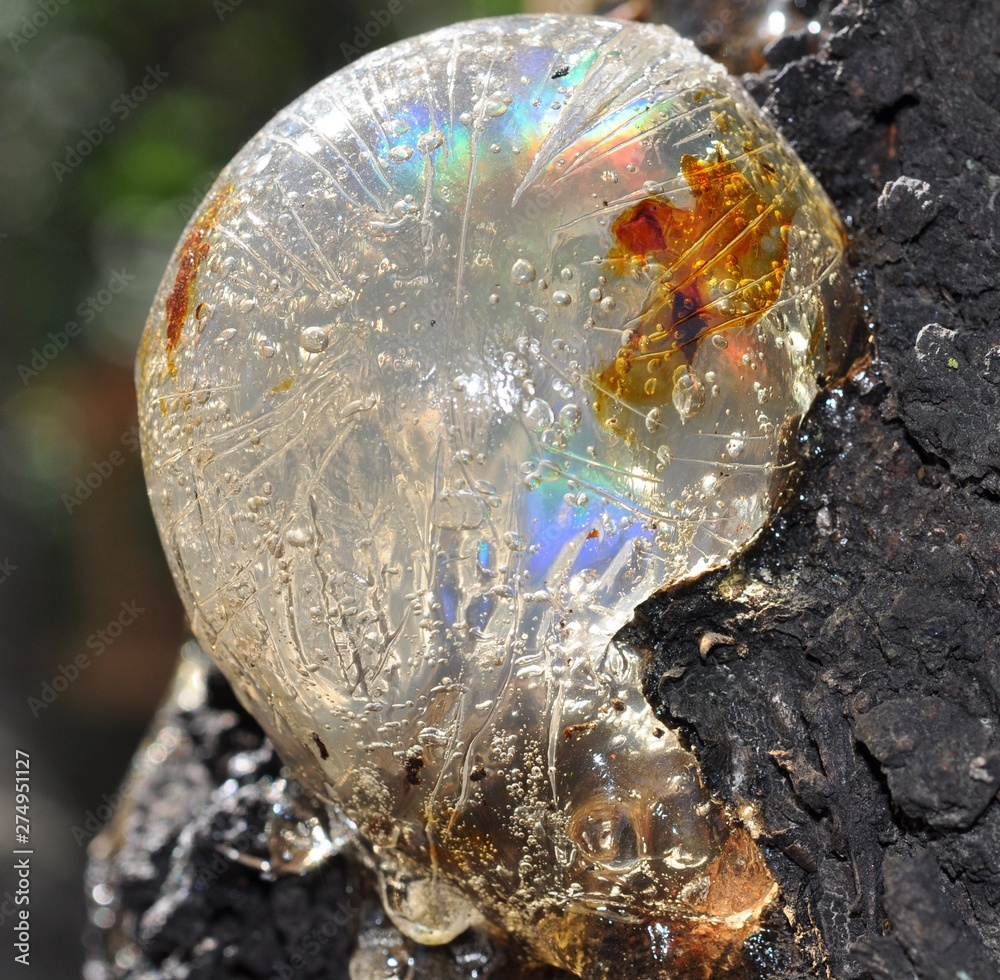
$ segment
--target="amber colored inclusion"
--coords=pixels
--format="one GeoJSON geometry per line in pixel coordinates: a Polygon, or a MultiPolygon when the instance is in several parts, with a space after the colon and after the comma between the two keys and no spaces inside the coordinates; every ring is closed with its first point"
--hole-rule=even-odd
{"type": "Polygon", "coordinates": [[[778,174],[767,161],[755,161],[755,176],[760,186],[774,188],[773,194],[762,194],[735,163],[725,158],[720,147],[714,160],[702,160],[689,154],[681,158],[681,170],[693,197],[693,208],[679,207],[663,196],[651,195],[623,211],[610,227],[616,243],[607,254],[612,269],[620,276],[648,275],[655,283],[639,324],[613,362],[596,375],[597,412],[607,417],[617,403],[644,413],[670,400],[675,370],[691,362],[700,343],[715,333],[754,325],[777,299],[787,263],[788,228],[792,216],[778,189],[778,174]]]}
{"type": "Polygon", "coordinates": [[[173,354],[179,342],[182,329],[187,319],[199,268],[208,254],[209,244],[206,240],[209,230],[215,226],[217,211],[233,189],[231,185],[220,190],[202,213],[186,237],[181,249],[178,267],[173,287],[165,302],[166,328],[166,348],[168,364],[171,375],[175,372],[173,354]]]}

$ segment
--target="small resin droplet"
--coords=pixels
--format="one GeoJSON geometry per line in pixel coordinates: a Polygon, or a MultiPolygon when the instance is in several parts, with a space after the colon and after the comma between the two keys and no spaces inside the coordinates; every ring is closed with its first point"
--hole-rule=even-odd
{"type": "Polygon", "coordinates": [[[299,341],[301,348],[306,351],[314,354],[322,352],[328,345],[328,337],[325,329],[321,327],[310,327],[304,329],[300,334],[299,341]]]}
{"type": "Polygon", "coordinates": [[[288,544],[294,547],[306,547],[312,544],[314,540],[314,532],[312,528],[304,524],[300,524],[288,529],[285,533],[285,539],[288,544]]]}
{"type": "Polygon", "coordinates": [[[559,414],[559,422],[565,427],[572,430],[579,428],[582,418],[582,413],[580,407],[573,403],[569,403],[561,408],[559,414]]]}
{"type": "Polygon", "coordinates": [[[527,545],[526,539],[521,535],[514,532],[505,532],[504,537],[504,542],[508,548],[514,551],[523,551],[527,545]]]}
{"type": "Polygon", "coordinates": [[[678,368],[673,377],[673,404],[682,420],[686,421],[699,413],[705,405],[706,395],[704,387],[698,375],[688,367],[683,366],[678,368]]]}
{"type": "Polygon", "coordinates": [[[511,274],[513,281],[519,285],[528,284],[534,281],[536,277],[536,271],[533,265],[525,259],[517,259],[512,266],[511,274]]]}
{"type": "Polygon", "coordinates": [[[444,142],[444,137],[442,133],[437,131],[423,134],[417,139],[417,149],[422,153],[427,154],[441,147],[444,142]]]}

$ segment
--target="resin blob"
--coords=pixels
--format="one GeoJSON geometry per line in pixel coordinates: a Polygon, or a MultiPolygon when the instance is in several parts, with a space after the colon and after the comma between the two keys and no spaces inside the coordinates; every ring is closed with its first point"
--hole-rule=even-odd
{"type": "Polygon", "coordinates": [[[337,72],[276,116],[227,166],[178,246],[148,320],[138,366],[144,456],[154,513],[194,630],[305,787],[348,817],[374,858],[388,912],[404,934],[425,943],[447,942],[471,925],[512,936],[528,956],[596,979],[632,966],[646,978],[707,969],[750,930],[775,889],[752,843],[703,789],[695,760],[655,718],[643,696],[644,658],[611,638],[651,593],[724,564],[760,531],[787,482],[798,422],[827,378],[843,373],[851,328],[841,226],[828,199],[784,141],[727,74],[666,28],[588,18],[522,16],[462,24],[382,49],[337,72]]]}

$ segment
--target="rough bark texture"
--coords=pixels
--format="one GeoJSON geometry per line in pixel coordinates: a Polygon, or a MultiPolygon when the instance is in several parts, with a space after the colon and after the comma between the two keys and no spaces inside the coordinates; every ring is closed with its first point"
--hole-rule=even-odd
{"type": "Polygon", "coordinates": [[[634,632],[655,650],[651,671],[663,710],[686,730],[722,795],[739,804],[758,804],[772,863],[795,919],[834,977],[993,977],[1000,974],[1000,748],[997,571],[1000,519],[997,500],[1000,453],[1000,331],[997,324],[1000,163],[998,24],[993,3],[909,2],[844,4],[832,14],[826,51],[768,72],[752,89],[831,192],[852,226],[858,282],[877,338],[874,365],[819,408],[802,438],[807,461],[797,500],[732,573],[649,605],[634,632]],[[733,637],[701,659],[697,638],[704,632],[733,637]]]}
{"type": "MultiPolygon", "coordinates": [[[[752,90],[826,186],[850,222],[854,265],[877,350],[872,363],[819,405],[802,432],[805,465],[795,499],[734,569],[645,604],[628,634],[650,651],[649,696],[697,751],[711,785],[755,826],[783,892],[783,914],[792,924],[746,955],[764,977],[985,978],[1000,976],[1000,672],[997,567],[1000,550],[1000,330],[997,323],[1000,222],[1000,18],[989,0],[864,0],[834,10],[818,55],[801,56],[808,39],[783,39],[770,52],[772,67],[749,81],[752,90]]],[[[157,899],[158,916],[143,919],[145,966],[131,977],[344,977],[349,928],[339,927],[313,958],[290,967],[308,935],[350,901],[341,865],[271,885],[232,861],[200,890],[177,889],[178,860],[203,871],[223,828],[202,816],[191,839],[196,814],[224,778],[234,739],[260,740],[253,723],[231,706],[228,734],[202,738],[185,771],[165,772],[158,797],[137,803],[156,819],[133,819],[117,869],[123,915],[141,915],[157,899]],[[191,826],[186,852],[173,848],[186,823],[191,826]],[[165,786],[172,785],[173,810],[164,811],[165,786]]],[[[275,761],[262,749],[259,770],[240,774],[239,782],[260,788],[275,761]]],[[[262,826],[248,789],[244,830],[262,826]]]]}

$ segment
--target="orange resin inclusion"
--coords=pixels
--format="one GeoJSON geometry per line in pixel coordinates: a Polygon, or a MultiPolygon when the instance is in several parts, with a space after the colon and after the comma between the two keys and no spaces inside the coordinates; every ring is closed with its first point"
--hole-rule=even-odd
{"type": "Polygon", "coordinates": [[[792,215],[778,190],[778,171],[766,160],[755,161],[755,176],[764,194],[717,148],[715,160],[701,160],[689,154],[681,158],[681,171],[693,197],[693,208],[678,207],[662,196],[650,196],[623,211],[610,227],[616,242],[607,255],[612,269],[624,278],[646,272],[655,283],[639,324],[613,361],[596,375],[596,409],[600,416],[613,416],[617,403],[644,413],[671,399],[674,371],[691,362],[700,342],[718,332],[754,325],[777,299],[787,263],[788,230],[792,215]]]}
{"type": "Polygon", "coordinates": [[[182,329],[187,319],[194,292],[195,281],[201,264],[207,256],[210,247],[206,239],[210,229],[215,226],[217,212],[233,189],[232,184],[221,189],[201,214],[198,220],[187,235],[181,248],[178,269],[172,289],[165,302],[166,325],[166,350],[168,366],[172,376],[175,372],[173,355],[180,339],[182,329]]]}

